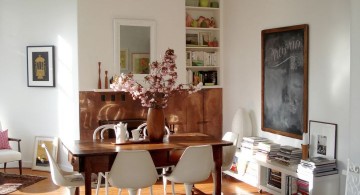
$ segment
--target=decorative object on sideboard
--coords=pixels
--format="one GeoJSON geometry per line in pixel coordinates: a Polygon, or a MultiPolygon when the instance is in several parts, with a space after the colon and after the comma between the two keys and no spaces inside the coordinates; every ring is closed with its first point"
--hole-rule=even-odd
{"type": "Polygon", "coordinates": [[[164,134],[165,122],[163,110],[167,105],[168,98],[178,92],[188,91],[191,94],[201,89],[202,83],[196,86],[189,84],[180,84],[176,87],[177,74],[176,69],[177,69],[175,61],[176,57],[173,49],[168,49],[165,54],[161,62],[155,61],[149,64],[150,68],[150,73],[144,77],[144,84],[140,84],[139,82],[135,81],[132,73],[126,74],[122,73],[119,77],[114,77],[114,83],[109,86],[116,91],[123,91],[128,92],[132,95],[133,99],[140,99],[143,107],[148,107],[147,127],[149,140],[152,142],[162,142],[164,134]]]}
{"type": "Polygon", "coordinates": [[[109,71],[105,70],[105,81],[104,79],[105,87],[104,85],[105,89],[107,89],[109,88],[108,73],[108,72],[109,71]]]}
{"type": "Polygon", "coordinates": [[[199,6],[202,7],[209,7],[209,0],[200,0],[199,2],[199,6]]]}
{"type": "MultiPolygon", "coordinates": [[[[244,108],[238,108],[235,113],[233,117],[232,124],[232,132],[234,132],[238,134],[238,140],[242,140],[244,136],[245,137],[249,137],[252,136],[252,127],[251,120],[249,115],[244,108]]],[[[240,149],[241,145],[241,142],[238,142],[238,146],[240,149]]]]}
{"type": "Polygon", "coordinates": [[[55,55],[54,46],[27,46],[27,83],[28,87],[55,87],[55,55]]]}
{"type": "Polygon", "coordinates": [[[302,139],[302,133],[307,132],[308,104],[308,42],[309,26],[306,24],[272,29],[267,29],[262,31],[262,91],[262,101],[261,130],[281,135],[298,139],[302,139]]]}
{"type": "Polygon", "coordinates": [[[310,138],[309,136],[310,150],[310,157],[319,157],[317,156],[336,159],[337,129],[337,124],[333,123],[323,122],[319,121],[309,120],[309,130],[310,138]]]}
{"type": "Polygon", "coordinates": [[[101,62],[98,62],[98,89],[101,89],[101,62]]]}

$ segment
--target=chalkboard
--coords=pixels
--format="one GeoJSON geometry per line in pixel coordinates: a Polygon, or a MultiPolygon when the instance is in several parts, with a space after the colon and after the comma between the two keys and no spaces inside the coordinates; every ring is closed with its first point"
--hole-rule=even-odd
{"type": "Polygon", "coordinates": [[[277,134],[295,138],[302,139],[302,133],[307,131],[308,92],[308,25],[297,25],[286,27],[263,30],[262,33],[262,130],[277,134]]]}

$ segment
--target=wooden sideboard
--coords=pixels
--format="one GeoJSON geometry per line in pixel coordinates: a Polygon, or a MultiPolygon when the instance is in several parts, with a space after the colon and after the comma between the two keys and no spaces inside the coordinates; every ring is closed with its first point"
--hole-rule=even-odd
{"type": "MultiPolygon", "coordinates": [[[[221,138],[222,134],[222,88],[212,88],[210,89],[204,89],[196,93],[189,95],[185,92],[176,94],[169,99],[168,106],[164,109],[166,121],[167,124],[175,133],[198,132],[214,136],[216,138],[221,138]]],[[[79,106],[80,118],[80,139],[92,139],[92,135],[95,128],[107,121],[133,121],[133,126],[127,127],[130,129],[135,128],[137,124],[142,121],[146,121],[147,112],[147,108],[142,107],[139,100],[134,100],[129,93],[123,92],[104,92],[80,91],[79,96],[80,108],[79,106]]]]}

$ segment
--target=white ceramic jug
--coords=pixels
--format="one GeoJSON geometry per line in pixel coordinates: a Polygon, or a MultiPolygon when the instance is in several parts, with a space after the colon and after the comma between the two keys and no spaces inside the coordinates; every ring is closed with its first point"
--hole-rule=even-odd
{"type": "Polygon", "coordinates": [[[125,142],[128,138],[127,125],[127,123],[123,123],[121,122],[117,124],[114,129],[115,129],[116,141],[116,143],[121,143],[125,142]]]}

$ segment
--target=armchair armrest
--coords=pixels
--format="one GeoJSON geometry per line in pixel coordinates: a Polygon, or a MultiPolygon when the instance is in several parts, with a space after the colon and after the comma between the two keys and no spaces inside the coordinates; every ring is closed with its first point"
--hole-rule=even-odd
{"type": "Polygon", "coordinates": [[[20,143],[21,139],[12,138],[8,138],[8,141],[14,141],[18,142],[18,151],[21,152],[20,143]]]}

